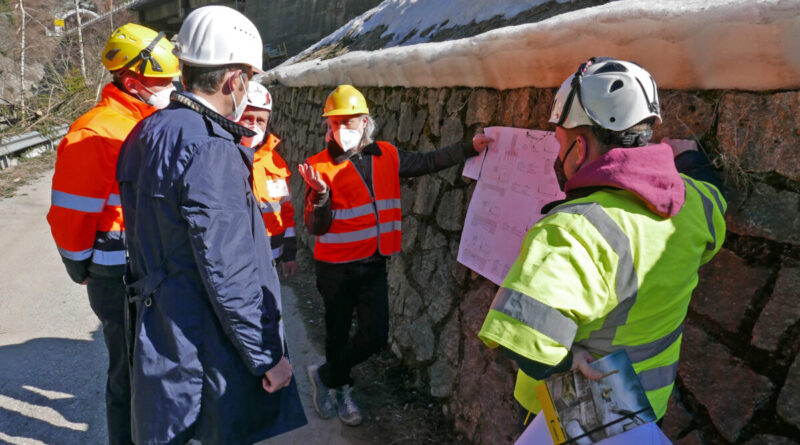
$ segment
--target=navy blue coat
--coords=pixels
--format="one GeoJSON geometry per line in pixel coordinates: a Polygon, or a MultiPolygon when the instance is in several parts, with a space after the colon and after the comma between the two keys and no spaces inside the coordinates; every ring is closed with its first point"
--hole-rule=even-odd
{"type": "Polygon", "coordinates": [[[131,369],[133,433],[136,444],[183,443],[192,436],[207,444],[249,444],[301,426],[306,423],[294,378],[290,386],[272,395],[261,389],[261,377],[286,354],[280,319],[280,290],[263,221],[251,188],[252,151],[238,144],[242,129],[196,103],[190,107],[175,102],[141,122],[130,134],[122,147],[117,171],[128,242],[129,264],[128,283],[134,283],[137,305],[131,369]]]}

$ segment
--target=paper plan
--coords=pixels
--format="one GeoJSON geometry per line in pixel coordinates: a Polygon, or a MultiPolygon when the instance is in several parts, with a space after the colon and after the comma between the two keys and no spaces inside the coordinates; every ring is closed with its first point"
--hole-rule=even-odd
{"type": "Polygon", "coordinates": [[[494,139],[486,151],[485,156],[475,156],[465,166],[463,176],[479,178],[468,209],[459,249],[458,261],[496,284],[500,285],[519,254],[521,245],[528,230],[542,218],[540,211],[545,204],[563,198],[564,194],[559,190],[553,167],[559,148],[553,132],[502,127],[489,127],[484,129],[485,134],[494,139]]]}

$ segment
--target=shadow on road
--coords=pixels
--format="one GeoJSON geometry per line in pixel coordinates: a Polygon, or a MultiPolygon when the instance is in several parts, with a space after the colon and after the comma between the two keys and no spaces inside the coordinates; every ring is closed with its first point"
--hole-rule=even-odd
{"type": "Polygon", "coordinates": [[[0,443],[24,444],[75,444],[104,443],[106,434],[104,393],[107,359],[101,331],[97,329],[92,335],[92,341],[60,338],[36,338],[20,344],[0,346],[0,443]]]}

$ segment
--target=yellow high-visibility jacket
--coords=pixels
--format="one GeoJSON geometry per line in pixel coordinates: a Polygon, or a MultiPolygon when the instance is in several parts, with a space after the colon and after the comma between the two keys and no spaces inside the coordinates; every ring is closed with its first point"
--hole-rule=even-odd
{"type": "MultiPolygon", "coordinates": [[[[685,201],[675,216],[665,217],[654,212],[635,194],[627,190],[606,188],[557,206],[528,232],[518,257],[497,294],[478,337],[491,347],[502,346],[523,357],[552,367],[565,358],[573,344],[579,344],[599,358],[619,349],[626,349],[658,419],[664,415],[677,372],[683,324],[692,292],[698,281],[698,268],[712,258],[722,245],[726,229],[724,217],[726,203],[719,190],[712,184],[680,175],[685,185],[685,201]]],[[[524,407],[537,412],[535,389],[539,382],[519,371],[514,395],[524,407]]]]}

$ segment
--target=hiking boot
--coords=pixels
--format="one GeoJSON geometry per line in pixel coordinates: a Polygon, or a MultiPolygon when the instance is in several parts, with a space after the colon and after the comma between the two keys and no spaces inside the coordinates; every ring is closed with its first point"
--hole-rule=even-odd
{"type": "Polygon", "coordinates": [[[314,408],[321,419],[328,419],[334,416],[336,409],[334,405],[335,393],[336,391],[327,387],[322,381],[319,375],[319,365],[311,365],[307,367],[307,375],[312,387],[312,399],[314,408]]]}
{"type": "Polygon", "coordinates": [[[352,397],[352,386],[348,385],[344,385],[341,389],[335,391],[336,403],[338,412],[338,416],[343,423],[350,426],[356,426],[362,424],[362,413],[352,397]]]}

